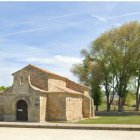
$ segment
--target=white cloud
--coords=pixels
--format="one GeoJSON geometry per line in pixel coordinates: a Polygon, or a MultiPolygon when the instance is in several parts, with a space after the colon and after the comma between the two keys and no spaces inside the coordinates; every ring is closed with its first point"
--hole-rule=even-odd
{"type": "Polygon", "coordinates": [[[14,35],[26,33],[38,31],[44,30],[49,28],[47,27],[39,27],[41,28],[36,28],[23,30],[9,33],[4,34],[0,35],[2,37],[4,37],[14,35]]]}
{"type": "Polygon", "coordinates": [[[49,64],[54,65],[66,65],[64,66],[69,65],[69,66],[75,63],[79,63],[83,60],[80,58],[76,57],[64,56],[60,55],[56,55],[51,57],[46,58],[42,58],[41,56],[40,58],[30,57],[23,60],[21,58],[20,61],[23,61],[31,63],[37,63],[48,64],[51,65],[49,64]]]}
{"type": "Polygon", "coordinates": [[[11,74],[19,69],[19,67],[13,64],[8,63],[8,61],[6,64],[2,64],[5,62],[2,63],[1,61],[0,68],[1,66],[0,73],[0,79],[1,77],[0,81],[0,85],[4,85],[7,86],[8,84],[8,86],[12,85],[12,82],[13,78],[11,74]]]}
{"type": "Polygon", "coordinates": [[[140,12],[131,12],[133,13],[129,13],[116,16],[109,17],[106,19],[114,19],[119,18],[126,17],[134,15],[136,15],[140,14],[140,12]]]}
{"type": "Polygon", "coordinates": [[[26,29],[13,32],[6,33],[4,34],[0,34],[0,37],[4,37],[16,35],[20,34],[29,33],[40,31],[47,30],[47,29],[50,30],[54,29],[57,30],[57,29],[61,30],[67,27],[72,26],[77,27],[80,25],[78,24],[82,22],[80,21],[78,22],[72,22],[60,23],[57,25],[50,24],[52,25],[48,26],[44,25],[46,26],[34,27],[26,29]]]}
{"type": "Polygon", "coordinates": [[[94,18],[95,18],[103,22],[106,22],[106,18],[99,16],[91,14],[93,15],[90,15],[94,18]]]}
{"type": "MultiPolygon", "coordinates": [[[[126,17],[135,15],[139,15],[140,13],[140,12],[131,12],[133,13],[129,13],[115,16],[107,17],[107,18],[100,16],[92,14],[91,16],[94,18],[98,19],[100,21],[105,22],[109,20],[114,19],[126,17]]],[[[117,24],[116,23],[116,25],[117,25],[117,24]]]]}
{"type": "Polygon", "coordinates": [[[82,13],[74,13],[61,15],[48,18],[45,20],[52,20],[59,19],[67,17],[75,16],[83,14],[85,12],[80,12],[82,13]]]}
{"type": "Polygon", "coordinates": [[[9,23],[10,22],[11,24],[6,24],[6,27],[4,27],[1,29],[6,28],[10,28],[15,27],[21,25],[28,25],[30,26],[26,29],[22,30],[18,30],[14,32],[4,33],[6,34],[0,34],[0,37],[5,37],[15,35],[27,33],[33,32],[40,31],[48,29],[57,28],[62,28],[62,29],[68,26],[74,26],[78,24],[78,26],[80,22],[81,24],[81,21],[77,22],[70,22],[70,21],[68,22],[60,23],[53,25],[53,23],[50,23],[52,24],[48,26],[48,21],[59,19],[62,19],[68,17],[81,15],[82,14],[86,12],[82,12],[80,13],[74,13],[61,15],[52,17],[45,19],[40,18],[37,20],[31,20],[27,19],[29,20],[18,21],[7,21],[7,23],[9,23]]]}

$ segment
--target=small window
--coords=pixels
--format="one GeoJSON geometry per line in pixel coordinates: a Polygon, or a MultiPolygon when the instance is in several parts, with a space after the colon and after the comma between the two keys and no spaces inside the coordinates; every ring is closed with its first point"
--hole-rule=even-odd
{"type": "Polygon", "coordinates": [[[23,85],[23,76],[20,76],[20,85],[23,85]]]}

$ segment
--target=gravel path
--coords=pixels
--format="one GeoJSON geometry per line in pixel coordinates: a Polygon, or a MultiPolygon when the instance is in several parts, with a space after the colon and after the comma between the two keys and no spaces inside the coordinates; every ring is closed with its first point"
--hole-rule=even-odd
{"type": "Polygon", "coordinates": [[[50,129],[32,128],[20,128],[0,127],[0,140],[140,140],[140,131],[121,131],[103,130],[81,130],[63,129],[50,129]]]}

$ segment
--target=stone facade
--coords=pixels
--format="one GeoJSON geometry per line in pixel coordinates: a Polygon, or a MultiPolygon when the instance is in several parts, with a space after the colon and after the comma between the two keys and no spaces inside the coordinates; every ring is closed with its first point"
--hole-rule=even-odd
{"type": "Polygon", "coordinates": [[[94,116],[94,114],[93,101],[89,95],[89,88],[85,86],[76,83],[66,78],[53,73],[46,70],[44,70],[32,65],[29,65],[11,75],[13,75],[13,85],[8,89],[0,94],[0,120],[3,121],[17,121],[42,122],[46,121],[59,120],[71,120],[80,119],[84,117],[89,118],[94,116]]]}

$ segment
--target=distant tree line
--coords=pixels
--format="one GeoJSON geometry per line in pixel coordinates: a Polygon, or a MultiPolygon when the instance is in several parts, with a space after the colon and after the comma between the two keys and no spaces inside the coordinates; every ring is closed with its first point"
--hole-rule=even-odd
{"type": "Polygon", "coordinates": [[[98,105],[100,105],[102,96],[101,93],[101,88],[104,88],[105,92],[106,99],[107,111],[110,111],[110,108],[112,103],[114,99],[114,95],[117,94],[118,96],[118,111],[121,112],[123,111],[123,108],[126,102],[126,97],[127,97],[129,93],[133,91],[136,97],[136,111],[138,111],[139,110],[140,98],[139,90],[140,86],[140,23],[136,21],[132,21],[134,22],[127,23],[119,27],[115,28],[113,28],[101,34],[97,39],[92,42],[90,48],[81,50],[81,54],[83,59],[82,58],[82,63],[73,65],[72,70],[73,74],[78,77],[80,82],[88,86],[90,86],[91,90],[91,94],[98,109],[98,105]]]}
{"type": "Polygon", "coordinates": [[[4,86],[0,86],[0,91],[3,91],[9,88],[9,87],[4,86]]]}

